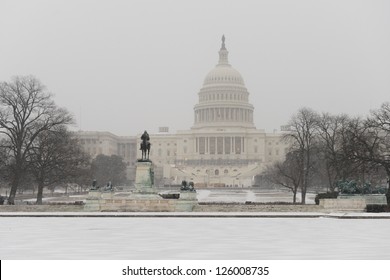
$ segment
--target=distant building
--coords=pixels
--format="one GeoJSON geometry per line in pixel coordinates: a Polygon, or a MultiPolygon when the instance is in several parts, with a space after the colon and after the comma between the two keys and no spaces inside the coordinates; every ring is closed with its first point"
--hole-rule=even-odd
{"type": "MultiPolygon", "coordinates": [[[[253,119],[254,106],[249,102],[249,94],[241,74],[228,63],[228,52],[225,46],[225,40],[223,36],[219,56],[218,64],[206,76],[202,87],[199,92],[199,101],[194,107],[194,124],[190,130],[179,131],[175,134],[169,134],[168,127],[160,127],[159,133],[150,135],[152,145],[150,157],[156,167],[156,183],[160,185],[179,184],[182,180],[193,181],[198,187],[207,186],[251,186],[255,175],[259,174],[268,164],[284,159],[286,146],[281,140],[282,133],[268,133],[255,127],[253,119]]],[[[133,137],[119,137],[107,132],[80,132],[80,138],[85,140],[83,148],[93,156],[101,153],[109,155],[114,154],[122,156],[129,165],[129,177],[134,173],[134,165],[136,158],[141,156],[137,148],[140,144],[140,135],[133,137]],[[94,138],[96,142],[90,143],[94,138]],[[89,143],[85,142],[89,139],[89,143]]]]}
{"type": "Polygon", "coordinates": [[[137,155],[137,141],[135,136],[128,136],[124,137],[115,135],[109,132],[102,132],[82,131],[78,131],[77,134],[80,140],[80,143],[85,151],[93,158],[100,154],[107,155],[107,156],[116,155],[121,156],[127,165],[127,177],[132,181],[135,175],[135,162],[137,155]]]}

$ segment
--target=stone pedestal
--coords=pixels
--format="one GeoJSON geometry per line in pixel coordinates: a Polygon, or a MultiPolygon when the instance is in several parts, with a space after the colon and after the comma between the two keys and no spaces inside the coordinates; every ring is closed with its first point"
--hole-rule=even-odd
{"type": "Polygon", "coordinates": [[[87,211],[100,211],[100,204],[101,192],[98,190],[90,190],[87,198],[86,199],[86,203],[84,207],[84,210],[87,211]]]}
{"type": "Polygon", "coordinates": [[[154,175],[153,166],[151,161],[140,161],[136,163],[136,172],[135,185],[137,192],[144,193],[157,193],[153,185],[154,185],[154,175]]]}
{"type": "Polygon", "coordinates": [[[180,194],[180,196],[176,203],[175,211],[180,212],[191,212],[198,203],[197,199],[197,195],[196,191],[181,191],[180,194]]]}

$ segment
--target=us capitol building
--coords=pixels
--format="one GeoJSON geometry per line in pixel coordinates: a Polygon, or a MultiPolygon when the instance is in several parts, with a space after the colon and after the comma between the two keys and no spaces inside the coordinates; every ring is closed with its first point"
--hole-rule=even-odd
{"type": "MultiPolygon", "coordinates": [[[[223,36],[220,50],[218,63],[206,76],[198,95],[200,100],[194,107],[194,124],[189,130],[179,131],[175,134],[170,134],[168,128],[164,127],[160,128],[158,133],[150,135],[152,145],[150,154],[150,158],[155,166],[155,181],[157,185],[163,185],[180,184],[182,180],[193,181],[196,187],[214,187],[233,186],[246,187],[254,184],[254,177],[260,173],[266,166],[284,158],[287,146],[281,140],[282,133],[268,133],[255,127],[253,119],[254,106],[249,102],[249,94],[241,74],[228,63],[228,52],[225,45],[225,37],[223,36]]],[[[122,156],[128,167],[127,174],[129,180],[134,180],[136,159],[140,157],[140,135],[123,137],[107,132],[93,132],[79,131],[78,135],[85,150],[93,157],[99,154],[122,156]]]]}

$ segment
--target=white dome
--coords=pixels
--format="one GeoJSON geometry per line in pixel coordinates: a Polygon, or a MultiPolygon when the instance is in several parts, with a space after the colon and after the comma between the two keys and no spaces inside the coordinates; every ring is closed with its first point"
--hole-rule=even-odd
{"type": "Polygon", "coordinates": [[[199,97],[199,101],[194,108],[194,129],[209,128],[213,129],[222,127],[229,128],[254,128],[253,119],[253,105],[249,103],[249,93],[246,88],[241,74],[228,63],[228,52],[225,46],[225,39],[223,35],[221,48],[219,51],[219,62],[206,76],[204,80],[203,86],[198,93],[199,97]]]}
{"type": "Polygon", "coordinates": [[[244,81],[240,73],[235,69],[229,65],[223,64],[218,64],[216,67],[209,72],[204,80],[203,86],[214,84],[238,84],[244,86],[244,81]]]}

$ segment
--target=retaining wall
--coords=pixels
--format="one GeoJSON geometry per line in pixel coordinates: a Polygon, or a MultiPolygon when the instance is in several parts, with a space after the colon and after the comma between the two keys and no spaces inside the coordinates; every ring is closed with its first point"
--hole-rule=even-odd
{"type": "Polygon", "coordinates": [[[277,205],[257,204],[253,203],[249,204],[237,203],[210,203],[204,204],[202,203],[194,207],[194,212],[322,212],[325,210],[322,206],[310,204],[306,205],[294,204],[296,205],[277,205]]]}
{"type": "Polygon", "coordinates": [[[84,211],[84,205],[0,205],[0,212],[77,212],[84,211]]]}

